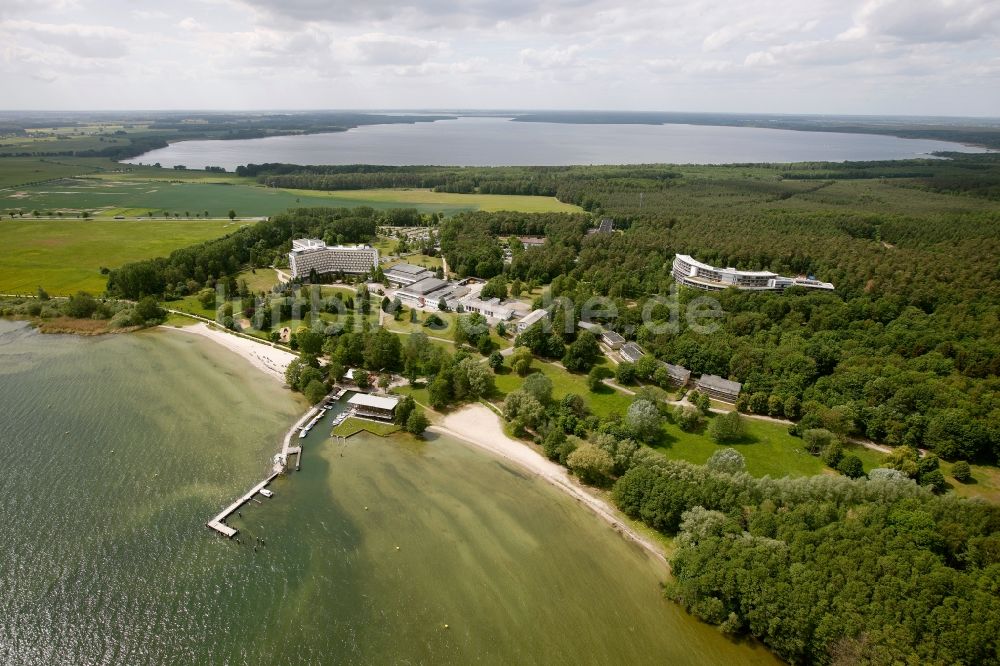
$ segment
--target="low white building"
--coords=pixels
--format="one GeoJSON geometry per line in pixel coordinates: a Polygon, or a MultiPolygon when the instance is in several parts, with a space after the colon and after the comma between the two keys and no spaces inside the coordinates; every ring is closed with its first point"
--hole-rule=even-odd
{"type": "Polygon", "coordinates": [[[493,298],[486,301],[474,296],[468,295],[458,301],[466,312],[474,312],[483,315],[484,317],[496,319],[502,321],[506,321],[512,318],[515,314],[513,309],[505,304],[498,298],[493,298]]]}
{"type": "Polygon", "coordinates": [[[521,319],[516,324],[516,329],[518,333],[522,333],[536,323],[543,320],[548,316],[548,312],[543,309],[538,309],[533,311],[521,319]]]}

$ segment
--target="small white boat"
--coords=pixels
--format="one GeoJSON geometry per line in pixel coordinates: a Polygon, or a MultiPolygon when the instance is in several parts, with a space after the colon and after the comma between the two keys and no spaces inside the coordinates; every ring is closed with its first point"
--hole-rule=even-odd
{"type": "Polygon", "coordinates": [[[273,497],[274,493],[266,488],[262,488],[258,493],[265,497],[269,498],[273,497]]]}

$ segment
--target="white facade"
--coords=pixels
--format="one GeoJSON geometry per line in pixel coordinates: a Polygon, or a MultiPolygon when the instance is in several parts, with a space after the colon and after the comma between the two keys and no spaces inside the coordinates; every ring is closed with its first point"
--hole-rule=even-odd
{"type": "Polygon", "coordinates": [[[744,271],[731,268],[717,268],[699,261],[688,255],[676,254],[673,263],[673,275],[677,283],[707,291],[721,290],[731,287],[743,290],[758,291],[782,291],[791,286],[798,286],[829,291],[835,290],[833,284],[805,277],[785,277],[769,271],[744,271]]]}
{"type": "Polygon", "coordinates": [[[484,300],[470,295],[459,300],[465,311],[478,313],[486,317],[506,321],[510,319],[514,316],[514,310],[503,304],[499,298],[493,298],[488,300],[484,300]]]}
{"type": "Polygon", "coordinates": [[[327,246],[323,241],[316,239],[295,239],[292,244],[292,250],[289,254],[289,265],[293,278],[307,278],[313,270],[320,274],[341,272],[352,274],[366,274],[378,265],[379,260],[378,249],[363,245],[349,246],[327,246]]]}

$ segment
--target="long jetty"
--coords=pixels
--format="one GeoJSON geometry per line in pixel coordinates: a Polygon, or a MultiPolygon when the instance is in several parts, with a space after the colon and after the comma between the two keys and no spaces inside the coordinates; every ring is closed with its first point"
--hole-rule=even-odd
{"type": "Polygon", "coordinates": [[[301,467],[302,445],[292,446],[293,436],[298,432],[306,432],[317,423],[328,410],[325,406],[330,400],[338,400],[344,393],[343,389],[335,395],[331,393],[319,403],[321,406],[312,407],[287,431],[283,439],[280,453],[276,455],[271,473],[264,479],[206,523],[207,527],[228,538],[232,538],[237,534],[238,530],[226,524],[226,519],[236,512],[276,478],[287,469],[290,454],[296,456],[296,471],[301,467]]]}

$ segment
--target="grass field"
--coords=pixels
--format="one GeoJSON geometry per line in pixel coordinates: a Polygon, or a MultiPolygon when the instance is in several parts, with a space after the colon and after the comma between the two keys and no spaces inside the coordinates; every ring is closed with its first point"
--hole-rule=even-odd
{"type": "Polygon", "coordinates": [[[0,158],[0,188],[3,188],[86,174],[102,169],[107,162],[96,160],[86,160],[70,158],[39,158],[31,157],[11,158],[0,158]]]}
{"type": "MultiPolygon", "coordinates": [[[[802,440],[789,435],[785,425],[749,419],[745,420],[746,434],[742,442],[729,446],[742,454],[747,461],[747,471],[754,476],[805,476],[826,473],[837,473],[825,466],[821,459],[805,450],[802,440]]],[[[683,460],[697,464],[704,464],[713,453],[723,447],[717,444],[703,432],[691,433],[683,431],[673,424],[666,424],[661,438],[653,447],[670,459],[683,460]]],[[[866,472],[879,465],[882,458],[880,453],[855,445],[848,445],[844,450],[861,458],[866,472]]]]}
{"type": "Polygon", "coordinates": [[[445,211],[448,207],[466,209],[476,209],[488,212],[506,210],[529,212],[579,212],[581,209],[575,205],[561,202],[553,197],[515,195],[463,194],[437,192],[427,189],[403,189],[377,189],[358,191],[319,192],[312,190],[285,190],[300,196],[319,196],[344,202],[345,206],[371,205],[375,203],[410,206],[415,205],[431,205],[445,211]]]}
{"type": "Polygon", "coordinates": [[[338,436],[349,437],[360,432],[365,431],[380,436],[387,436],[400,430],[400,426],[390,423],[379,423],[372,421],[352,417],[348,417],[347,419],[332,429],[332,434],[338,436]]]}
{"type": "Polygon", "coordinates": [[[101,267],[113,268],[130,261],[167,255],[175,249],[220,236],[237,228],[242,223],[223,220],[180,221],[101,221],[6,219],[0,221],[0,293],[34,293],[39,285],[53,295],[66,295],[82,290],[101,295],[108,279],[99,272],[101,267]]]}
{"type": "MultiPolygon", "coordinates": [[[[553,398],[558,401],[568,394],[573,393],[581,396],[594,414],[603,418],[613,413],[624,413],[632,401],[633,397],[607,387],[596,393],[590,392],[587,386],[586,375],[572,373],[556,365],[535,359],[532,364],[532,372],[539,371],[549,377],[553,384],[553,398]]],[[[496,375],[495,379],[499,395],[497,401],[501,402],[507,394],[520,388],[524,379],[506,367],[504,372],[496,375]]]]}
{"type": "Polygon", "coordinates": [[[8,189],[0,190],[0,212],[23,211],[27,214],[37,210],[43,215],[58,212],[73,216],[85,210],[96,217],[161,215],[165,212],[183,217],[199,215],[224,216],[231,208],[241,217],[273,215],[295,207],[321,206],[350,207],[367,206],[379,209],[411,207],[427,213],[442,212],[449,215],[468,210],[573,211],[577,208],[546,197],[458,194],[435,193],[425,190],[373,190],[342,192],[325,192],[268,188],[224,176],[175,179],[172,173],[197,174],[202,172],[166,172],[161,179],[126,177],[126,174],[104,173],[99,177],[67,178],[34,185],[17,185],[72,174],[87,167],[41,164],[38,159],[16,166],[4,165],[7,170],[0,170],[0,184],[6,184],[8,189]]]}

